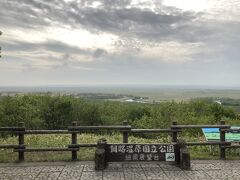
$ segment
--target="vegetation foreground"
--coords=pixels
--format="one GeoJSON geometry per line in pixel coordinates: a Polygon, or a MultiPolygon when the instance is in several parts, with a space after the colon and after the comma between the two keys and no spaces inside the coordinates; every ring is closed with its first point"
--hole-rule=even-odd
{"type": "Polygon", "coordinates": [[[232,124],[240,125],[240,117],[239,113],[229,106],[216,103],[211,99],[194,99],[188,102],[165,102],[153,104],[131,103],[127,103],[108,101],[102,101],[90,100],[79,98],[75,98],[72,96],[61,96],[39,95],[26,95],[22,96],[18,95],[13,97],[8,96],[0,98],[0,127],[7,126],[16,126],[19,121],[24,122],[27,129],[66,129],[73,121],[77,121],[79,125],[112,125],[121,124],[123,120],[128,120],[129,124],[136,128],[168,128],[173,120],[177,120],[179,124],[218,124],[221,119],[224,119],[227,123],[232,124]]]}
{"type": "MultiPolygon", "coordinates": [[[[71,142],[70,135],[28,135],[24,137],[27,147],[66,147],[71,142]]],[[[71,152],[30,152],[32,153],[26,152],[25,160],[29,162],[34,161],[34,162],[41,161],[71,161],[71,152]]],[[[107,139],[109,143],[122,143],[122,136],[120,133],[104,134],[87,134],[83,133],[78,135],[78,143],[96,143],[98,139],[103,137],[107,139]]],[[[201,147],[190,147],[191,159],[219,159],[219,150],[218,146],[213,147],[212,149],[208,146],[201,147]]],[[[129,136],[129,143],[159,143],[170,142],[170,137],[166,136],[165,138],[156,136],[154,139],[150,138],[145,138],[139,137],[129,136]]],[[[17,162],[18,153],[11,151],[13,150],[0,149],[0,163],[13,162],[17,162]]],[[[80,148],[80,150],[78,153],[78,160],[94,160],[95,148],[80,148]]],[[[18,144],[18,137],[8,137],[0,139],[0,144],[18,144]]],[[[227,159],[239,159],[240,150],[227,150],[227,159]]],[[[197,139],[184,137],[189,141],[194,141],[197,139]]],[[[202,136],[198,137],[197,141],[201,141],[204,140],[202,136]]]]}
{"type": "MultiPolygon", "coordinates": [[[[188,102],[167,102],[152,104],[128,103],[105,101],[88,100],[80,98],[75,98],[71,96],[30,95],[17,96],[11,97],[2,97],[0,100],[0,127],[9,126],[16,126],[19,121],[24,122],[27,129],[66,129],[73,121],[77,121],[78,125],[112,125],[121,124],[123,120],[128,120],[129,124],[134,128],[169,128],[173,120],[177,120],[178,124],[219,124],[220,119],[224,119],[227,124],[236,125],[240,125],[240,117],[239,113],[230,107],[213,102],[212,99],[194,99],[188,102]]],[[[25,142],[28,147],[66,147],[70,142],[70,135],[25,135],[25,142]]],[[[71,152],[28,152],[26,155],[26,161],[67,161],[71,160],[71,152]]],[[[78,135],[78,143],[96,143],[98,139],[103,137],[112,143],[118,143],[122,142],[122,134],[114,132],[97,132],[99,133],[89,134],[83,133],[78,135]]],[[[129,143],[159,143],[170,142],[170,137],[165,134],[152,133],[150,134],[140,134],[129,137],[129,143]]],[[[219,147],[210,148],[209,146],[197,147],[190,147],[191,153],[191,157],[195,159],[219,159],[219,147]]],[[[206,141],[200,129],[181,132],[181,137],[190,142],[199,141],[206,141]]],[[[17,153],[10,150],[0,149],[0,162],[13,162],[17,160],[17,153]]],[[[95,148],[81,148],[78,154],[78,160],[93,160],[95,148]]],[[[0,144],[18,144],[17,137],[0,133],[0,144]]],[[[239,149],[235,150],[227,150],[227,159],[233,159],[239,158],[239,149]]]]}

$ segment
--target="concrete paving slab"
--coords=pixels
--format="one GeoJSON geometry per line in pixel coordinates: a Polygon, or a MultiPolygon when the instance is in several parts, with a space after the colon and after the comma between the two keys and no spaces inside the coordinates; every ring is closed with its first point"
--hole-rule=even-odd
{"type": "Polygon", "coordinates": [[[196,161],[192,160],[192,169],[188,171],[183,171],[178,167],[172,164],[167,163],[155,162],[151,163],[147,162],[134,162],[109,163],[107,169],[100,171],[95,171],[94,162],[85,161],[71,162],[58,162],[30,163],[5,163],[0,164],[0,180],[47,180],[94,180],[140,180],[152,180],[150,179],[159,180],[167,180],[172,179],[176,180],[180,179],[189,180],[199,179],[203,180],[214,179],[240,179],[240,161],[218,161],[212,160],[206,161],[196,161]]]}

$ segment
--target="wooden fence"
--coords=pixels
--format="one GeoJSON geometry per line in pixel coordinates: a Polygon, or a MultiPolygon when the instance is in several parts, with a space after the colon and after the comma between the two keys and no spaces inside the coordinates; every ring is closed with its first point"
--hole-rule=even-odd
{"type": "Polygon", "coordinates": [[[72,155],[72,160],[75,161],[77,160],[77,153],[80,149],[80,147],[96,147],[98,144],[82,144],[77,142],[77,135],[82,132],[92,131],[107,130],[115,130],[121,132],[123,137],[123,143],[128,143],[128,138],[129,134],[140,133],[169,133],[172,138],[172,142],[175,143],[178,141],[178,137],[181,137],[180,132],[184,130],[200,128],[220,128],[220,141],[202,142],[185,142],[189,146],[197,146],[214,145],[218,145],[220,149],[220,158],[225,160],[226,156],[225,152],[226,148],[240,148],[240,145],[236,146],[231,146],[231,142],[225,142],[225,136],[226,132],[240,132],[240,129],[233,129],[235,130],[230,129],[230,125],[225,125],[225,121],[221,121],[219,125],[179,125],[174,121],[169,129],[134,129],[129,125],[127,121],[124,121],[122,125],[108,126],[78,126],[76,122],[73,122],[71,126],[69,126],[67,130],[27,130],[24,126],[24,122],[19,122],[17,127],[0,127],[0,132],[9,132],[18,136],[18,144],[16,145],[8,144],[10,145],[0,145],[0,149],[13,149],[14,152],[18,152],[18,161],[24,161],[25,152],[53,151],[71,151],[72,155]],[[56,147],[40,148],[36,148],[26,147],[24,140],[25,135],[29,134],[71,134],[71,143],[65,148],[56,147]]]}

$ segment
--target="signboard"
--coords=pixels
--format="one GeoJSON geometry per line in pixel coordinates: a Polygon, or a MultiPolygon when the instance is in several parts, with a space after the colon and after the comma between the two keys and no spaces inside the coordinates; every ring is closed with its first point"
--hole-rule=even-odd
{"type": "Polygon", "coordinates": [[[108,152],[107,153],[108,161],[112,162],[115,161],[115,162],[122,161],[175,161],[175,159],[176,145],[174,144],[108,144],[107,150],[108,152]]]}
{"type": "MultiPolygon", "coordinates": [[[[202,130],[207,141],[219,141],[220,139],[220,133],[219,128],[202,128],[202,130]]],[[[225,134],[226,140],[226,141],[230,142],[235,141],[240,141],[240,133],[236,132],[237,133],[233,132],[229,132],[225,134]]],[[[231,129],[239,129],[240,127],[240,126],[232,126],[231,129]]]]}

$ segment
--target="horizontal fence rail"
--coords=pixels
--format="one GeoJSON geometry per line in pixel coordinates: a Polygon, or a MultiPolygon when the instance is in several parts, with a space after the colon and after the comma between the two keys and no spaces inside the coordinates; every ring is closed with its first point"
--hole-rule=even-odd
{"type": "Polygon", "coordinates": [[[0,145],[0,149],[12,149],[21,148],[25,148],[25,145],[10,145],[6,144],[8,145],[0,145]]]}
{"type": "Polygon", "coordinates": [[[131,126],[75,126],[77,127],[73,126],[69,126],[68,129],[70,131],[79,131],[94,130],[131,130],[131,126]]]}
{"type": "Polygon", "coordinates": [[[23,133],[26,134],[70,134],[72,133],[67,130],[27,130],[23,133]]]}
{"type": "Polygon", "coordinates": [[[238,128],[234,129],[230,129],[230,125],[226,125],[225,121],[221,121],[219,125],[178,125],[176,121],[172,122],[172,124],[169,129],[134,129],[129,125],[127,121],[123,121],[123,125],[99,126],[78,126],[74,120],[67,130],[28,130],[24,127],[24,123],[20,122],[17,127],[0,127],[0,132],[6,132],[18,135],[18,144],[12,145],[13,144],[0,145],[0,149],[13,149],[13,152],[18,152],[18,160],[23,162],[24,158],[25,152],[39,152],[56,151],[60,152],[69,151],[72,153],[72,159],[73,161],[77,160],[77,153],[82,147],[89,148],[93,148],[97,147],[97,143],[91,143],[83,144],[77,142],[77,135],[82,132],[101,131],[117,131],[121,132],[123,137],[122,142],[124,143],[128,143],[128,138],[130,133],[132,134],[155,133],[169,133],[172,138],[172,144],[176,144],[179,138],[182,131],[191,129],[208,128],[219,128],[220,132],[220,141],[215,141],[207,142],[209,141],[201,142],[186,142],[186,146],[202,146],[215,145],[219,146],[220,150],[220,159],[226,159],[225,150],[228,148],[240,148],[240,145],[231,145],[231,142],[226,142],[226,132],[233,132],[239,133],[240,129],[238,128]],[[44,147],[38,148],[26,147],[25,142],[25,136],[30,134],[67,134],[71,135],[71,140],[70,144],[65,147],[44,147]]]}
{"type": "Polygon", "coordinates": [[[164,132],[169,133],[176,132],[180,132],[180,130],[170,129],[131,129],[131,131],[129,132],[134,133],[157,133],[164,132]]]}
{"type": "Polygon", "coordinates": [[[211,142],[187,142],[186,144],[189,146],[198,146],[213,145],[231,145],[231,142],[221,142],[213,141],[211,142]]]}
{"type": "Polygon", "coordinates": [[[56,148],[50,147],[48,148],[34,148],[20,149],[14,149],[14,152],[37,152],[52,151],[70,151],[77,150],[77,151],[80,149],[76,148],[62,148],[54,147],[56,148]]]}
{"type": "Polygon", "coordinates": [[[87,147],[97,147],[97,143],[95,144],[71,144],[67,146],[70,148],[74,148],[87,147]]]}
{"type": "Polygon", "coordinates": [[[0,127],[0,132],[12,132],[25,131],[25,128],[23,127],[0,127]]]}
{"type": "Polygon", "coordinates": [[[191,129],[202,128],[230,128],[230,125],[172,125],[171,128],[187,129],[191,129]]]}

